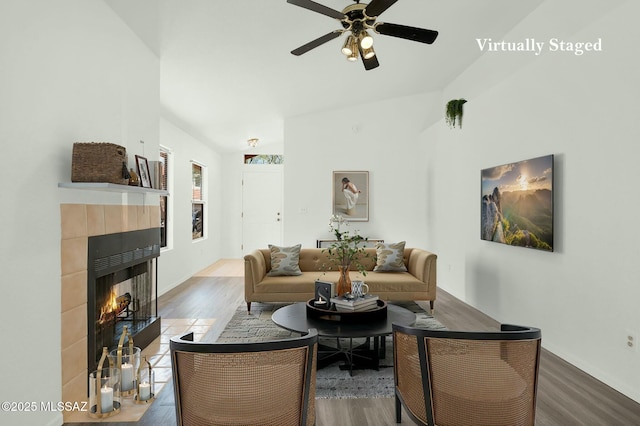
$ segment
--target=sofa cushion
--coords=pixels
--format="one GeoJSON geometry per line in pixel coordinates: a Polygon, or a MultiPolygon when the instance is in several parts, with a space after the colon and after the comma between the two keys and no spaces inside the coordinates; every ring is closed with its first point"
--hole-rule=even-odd
{"type": "Polygon", "coordinates": [[[376,272],[406,272],[407,269],[404,263],[403,254],[404,256],[405,241],[395,243],[376,243],[376,265],[373,270],[376,272]]]}
{"type": "MultiPolygon", "coordinates": [[[[297,294],[304,293],[309,294],[309,298],[313,297],[316,279],[331,282],[337,282],[339,278],[339,272],[331,271],[321,274],[317,272],[308,272],[304,271],[300,276],[287,277],[286,280],[276,277],[265,276],[261,282],[255,285],[256,292],[267,294],[272,293],[278,293],[297,294]]],[[[416,278],[408,272],[390,273],[384,273],[368,272],[366,276],[362,277],[352,272],[351,277],[352,280],[356,279],[363,280],[369,287],[369,294],[408,293],[414,293],[424,291],[424,283],[416,278]]]]}
{"type": "Polygon", "coordinates": [[[269,245],[271,261],[271,269],[267,275],[272,276],[297,276],[302,274],[299,265],[299,261],[301,244],[289,247],[282,247],[273,245],[269,245]]]}

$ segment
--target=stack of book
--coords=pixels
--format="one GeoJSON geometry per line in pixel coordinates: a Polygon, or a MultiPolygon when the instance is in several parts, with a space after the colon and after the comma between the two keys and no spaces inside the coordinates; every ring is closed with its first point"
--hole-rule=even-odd
{"type": "Polygon", "coordinates": [[[364,311],[371,310],[377,307],[378,296],[374,295],[368,295],[350,300],[343,297],[332,297],[330,300],[334,305],[337,311],[347,312],[364,311]]]}

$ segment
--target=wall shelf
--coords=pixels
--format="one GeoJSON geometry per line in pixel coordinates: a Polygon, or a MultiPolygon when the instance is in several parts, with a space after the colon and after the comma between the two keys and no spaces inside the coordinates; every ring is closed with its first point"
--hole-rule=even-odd
{"type": "Polygon", "coordinates": [[[66,182],[57,184],[59,188],[74,189],[84,190],[101,191],[127,193],[154,194],[165,195],[169,195],[168,191],[164,190],[117,184],[97,182],[66,182]]]}

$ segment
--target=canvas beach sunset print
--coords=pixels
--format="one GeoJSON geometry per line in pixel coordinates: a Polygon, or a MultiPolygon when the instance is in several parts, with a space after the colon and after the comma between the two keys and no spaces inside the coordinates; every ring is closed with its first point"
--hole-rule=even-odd
{"type": "Polygon", "coordinates": [[[553,251],[553,170],[554,158],[552,154],[527,160],[484,169],[481,172],[481,239],[511,245],[553,251]]]}

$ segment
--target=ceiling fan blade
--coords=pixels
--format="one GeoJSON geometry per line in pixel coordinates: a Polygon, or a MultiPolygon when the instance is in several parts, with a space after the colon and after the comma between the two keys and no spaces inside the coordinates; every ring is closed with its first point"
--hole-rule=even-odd
{"type": "Polygon", "coordinates": [[[372,17],[376,17],[383,13],[386,10],[395,3],[398,1],[396,0],[372,0],[367,6],[364,11],[367,16],[372,17]]]}
{"type": "Polygon", "coordinates": [[[437,31],[394,24],[381,22],[376,24],[373,29],[380,34],[396,37],[428,44],[432,44],[436,39],[438,35],[437,31]]]}
{"type": "Polygon", "coordinates": [[[371,70],[378,67],[379,63],[376,55],[368,59],[364,58],[365,57],[361,54],[362,61],[366,71],[371,70]]]}
{"type": "Polygon", "coordinates": [[[364,66],[367,71],[378,67],[379,63],[377,59],[377,55],[371,56],[373,57],[366,59],[362,48],[358,42],[358,50],[364,66]]]}
{"type": "Polygon", "coordinates": [[[287,4],[288,3],[310,10],[342,21],[345,17],[343,13],[320,4],[310,0],[287,0],[287,4]]]}
{"type": "Polygon", "coordinates": [[[321,45],[338,37],[342,34],[343,30],[335,30],[318,38],[310,42],[291,51],[293,55],[299,56],[321,45]]]}

